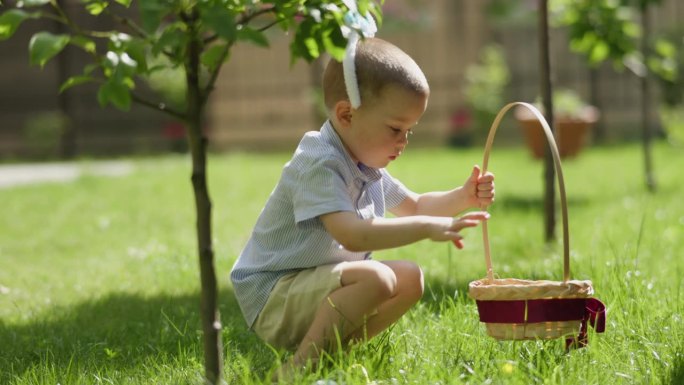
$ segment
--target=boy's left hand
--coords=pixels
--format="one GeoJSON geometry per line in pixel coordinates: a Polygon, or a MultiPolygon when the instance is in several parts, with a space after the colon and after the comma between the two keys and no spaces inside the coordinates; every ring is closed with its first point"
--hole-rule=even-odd
{"type": "Polygon", "coordinates": [[[468,199],[473,207],[484,208],[492,204],[495,199],[494,176],[491,172],[487,172],[483,175],[480,175],[481,171],[479,166],[475,165],[471,174],[463,185],[463,189],[466,193],[468,199]]]}

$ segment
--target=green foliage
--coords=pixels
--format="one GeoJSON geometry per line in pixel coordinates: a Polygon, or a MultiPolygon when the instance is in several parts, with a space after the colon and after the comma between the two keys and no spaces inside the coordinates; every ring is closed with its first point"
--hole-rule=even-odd
{"type": "Polygon", "coordinates": [[[683,104],[684,100],[684,29],[679,27],[665,34],[661,43],[656,46],[656,52],[666,59],[650,64],[654,67],[664,69],[671,76],[660,76],[659,78],[664,104],[671,107],[683,104]],[[677,45],[681,49],[676,49],[677,45]]]}
{"type": "MultiPolygon", "coordinates": [[[[584,109],[590,105],[584,100],[583,100],[577,92],[571,89],[563,88],[556,88],[553,92],[553,107],[557,118],[564,118],[577,119],[582,117],[584,109]]],[[[535,99],[534,105],[541,111],[544,111],[543,103],[540,96],[535,99]]]]}
{"type": "Polygon", "coordinates": [[[553,100],[554,108],[558,114],[558,116],[578,116],[580,111],[587,105],[579,96],[576,92],[568,89],[559,89],[554,91],[553,100]]]}
{"type": "Polygon", "coordinates": [[[90,0],[85,2],[85,8],[91,15],[96,16],[100,15],[100,14],[106,10],[109,5],[109,2],[102,0],[90,0]]]}
{"type": "Polygon", "coordinates": [[[568,27],[571,47],[575,51],[585,54],[590,64],[596,65],[606,60],[611,60],[620,67],[626,59],[634,56],[637,49],[637,39],[641,33],[640,27],[634,20],[636,16],[633,9],[617,1],[569,0],[555,0],[552,10],[561,24],[568,27]]]}
{"type": "Polygon", "coordinates": [[[221,38],[227,41],[232,41],[236,39],[237,35],[237,27],[238,23],[236,22],[237,10],[226,7],[218,2],[207,1],[209,2],[199,2],[198,7],[200,12],[200,16],[202,20],[202,26],[206,31],[215,33],[221,38]]]}
{"type": "Polygon", "coordinates": [[[568,27],[570,38],[570,48],[585,55],[590,65],[595,66],[610,59],[618,70],[627,67],[640,76],[645,76],[647,70],[666,81],[671,81],[678,76],[675,61],[677,54],[676,45],[662,38],[655,38],[648,42],[652,48],[646,59],[638,49],[639,39],[643,39],[641,28],[637,21],[641,11],[659,4],[662,0],[556,0],[552,2],[552,12],[560,24],[568,27]]]}
{"type": "MultiPolygon", "coordinates": [[[[200,61],[205,81],[214,81],[224,62],[230,58],[230,50],[238,41],[264,47],[269,47],[269,38],[264,32],[272,26],[278,26],[284,31],[292,32],[291,55],[293,61],[302,58],[310,62],[325,52],[337,59],[342,59],[346,42],[340,31],[346,9],[341,0],[332,1],[316,0],[304,2],[300,0],[211,0],[196,2],[188,2],[177,0],[141,0],[138,5],[139,15],[129,19],[118,14],[118,7],[130,7],[133,0],[85,0],[82,4],[88,13],[99,18],[107,18],[119,23],[119,28],[107,31],[91,31],[77,25],[59,7],[58,3],[45,0],[22,0],[0,15],[0,41],[11,38],[22,23],[28,19],[49,18],[65,24],[68,34],[57,35],[41,31],[32,38],[30,46],[31,64],[43,66],[70,43],[91,55],[92,63],[85,67],[82,73],[74,76],[61,85],[60,91],[88,82],[99,82],[98,101],[103,106],[110,104],[122,110],[129,110],[137,82],[150,77],[155,71],[183,69],[188,64],[189,44],[198,44],[200,61]],[[20,8],[41,7],[41,12],[29,13],[20,8]],[[147,62],[157,63],[152,68],[147,62]]],[[[359,12],[370,12],[381,22],[380,6],[374,0],[358,0],[359,12]]],[[[213,88],[213,84],[205,83],[202,98],[204,102],[213,88]]]]}
{"type": "Polygon", "coordinates": [[[669,105],[665,105],[661,106],[659,112],[661,121],[669,140],[675,145],[684,148],[684,105],[679,104],[675,106],[669,105]]]}
{"type": "Polygon", "coordinates": [[[33,65],[39,65],[42,67],[53,57],[63,50],[69,42],[69,35],[55,35],[48,32],[37,32],[31,39],[29,44],[30,62],[33,65]]]}
{"type": "Polygon", "coordinates": [[[41,17],[39,13],[28,13],[20,9],[12,9],[0,15],[0,41],[9,39],[14,34],[21,23],[28,19],[32,18],[36,19],[41,17]]]}
{"type": "MultiPolygon", "coordinates": [[[[185,73],[181,66],[175,67],[171,66],[166,58],[161,56],[151,59],[150,64],[153,69],[145,79],[150,87],[161,96],[163,102],[177,109],[183,111],[186,98],[186,90],[185,73]]],[[[214,68],[204,63],[205,55],[211,52],[211,50],[204,52],[203,59],[203,63],[209,68],[214,68]]],[[[215,48],[221,48],[219,45],[215,48]]]]}
{"type": "Polygon", "coordinates": [[[468,104],[475,112],[476,117],[480,126],[487,127],[491,122],[496,114],[504,103],[506,87],[510,79],[510,73],[505,58],[503,50],[499,45],[491,44],[484,47],[480,54],[479,62],[468,67],[465,74],[465,85],[464,92],[468,104]]]}

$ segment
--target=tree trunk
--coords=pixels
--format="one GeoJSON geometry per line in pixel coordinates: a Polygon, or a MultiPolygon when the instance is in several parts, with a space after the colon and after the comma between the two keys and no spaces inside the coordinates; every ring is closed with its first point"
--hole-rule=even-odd
{"type": "MultiPolygon", "coordinates": [[[[549,45],[548,10],[548,4],[547,0],[539,0],[539,24],[538,28],[539,40],[540,77],[541,94],[545,113],[545,117],[553,133],[555,133],[555,127],[553,113],[552,88],[549,45]]],[[[545,238],[546,242],[552,241],[555,237],[555,224],[556,220],[555,209],[555,174],[552,155],[549,147],[547,144],[545,153],[544,168],[545,191],[544,198],[545,220],[545,238]]]]}
{"type": "Polygon", "coordinates": [[[207,139],[202,130],[204,99],[201,92],[199,76],[200,70],[201,39],[197,30],[197,14],[191,14],[188,23],[190,38],[187,47],[187,58],[185,64],[187,91],[187,131],[192,160],[192,174],[191,178],[194,191],[196,210],[196,219],[201,287],[201,298],[200,303],[203,334],[205,377],[206,383],[217,384],[221,383],[222,371],[222,352],[220,315],[218,309],[218,294],[212,242],[211,215],[212,206],[207,185],[207,172],[206,161],[207,139]]]}
{"type": "MultiPolygon", "coordinates": [[[[643,152],[644,156],[644,166],[647,189],[651,192],[655,192],[656,188],[656,184],[655,177],[653,173],[651,140],[652,138],[651,117],[652,105],[651,101],[650,80],[649,71],[646,70],[640,80],[641,84],[641,101],[643,152]]],[[[641,13],[641,21],[643,33],[641,44],[641,50],[645,63],[650,55],[648,44],[650,36],[649,6],[647,4],[642,6],[641,13]]]]}

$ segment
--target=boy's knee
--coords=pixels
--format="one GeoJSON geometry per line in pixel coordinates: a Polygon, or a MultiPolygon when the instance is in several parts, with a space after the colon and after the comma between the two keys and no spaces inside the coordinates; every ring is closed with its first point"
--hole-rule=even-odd
{"type": "Polygon", "coordinates": [[[373,288],[373,292],[378,296],[380,300],[385,300],[394,296],[397,289],[397,278],[394,271],[386,265],[372,260],[372,267],[368,282],[373,288]]]}
{"type": "Polygon", "coordinates": [[[424,291],[424,280],[423,273],[419,266],[413,262],[407,261],[404,265],[404,283],[403,288],[406,295],[416,302],[422,298],[424,291]]]}

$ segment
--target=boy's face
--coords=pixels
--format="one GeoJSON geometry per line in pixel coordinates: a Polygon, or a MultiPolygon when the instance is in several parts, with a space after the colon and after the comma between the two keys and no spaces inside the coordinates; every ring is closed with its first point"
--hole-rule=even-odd
{"type": "Polygon", "coordinates": [[[353,159],[370,167],[383,168],[400,156],[408,143],[408,137],[427,107],[428,96],[414,93],[397,86],[388,86],[383,89],[373,102],[352,111],[351,123],[343,136],[346,147],[353,159]]]}

